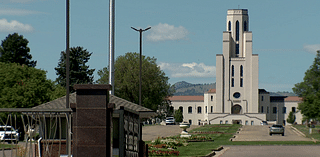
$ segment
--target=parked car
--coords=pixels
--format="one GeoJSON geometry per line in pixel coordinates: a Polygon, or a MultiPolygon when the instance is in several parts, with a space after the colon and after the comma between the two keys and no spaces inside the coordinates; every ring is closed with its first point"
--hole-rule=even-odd
{"type": "Polygon", "coordinates": [[[261,123],[259,124],[264,125],[268,125],[267,121],[261,121],[261,123]]]}
{"type": "Polygon", "coordinates": [[[285,131],[283,126],[280,124],[274,124],[270,127],[269,128],[269,135],[272,136],[272,134],[282,134],[283,137],[284,135],[284,131],[285,131]]]}
{"type": "Polygon", "coordinates": [[[174,117],[166,117],[166,125],[175,125],[175,121],[174,117]]]}
{"type": "Polygon", "coordinates": [[[17,143],[18,143],[19,139],[19,134],[17,130],[16,130],[11,126],[0,126],[0,140],[3,141],[10,143],[12,142],[17,143]]]}

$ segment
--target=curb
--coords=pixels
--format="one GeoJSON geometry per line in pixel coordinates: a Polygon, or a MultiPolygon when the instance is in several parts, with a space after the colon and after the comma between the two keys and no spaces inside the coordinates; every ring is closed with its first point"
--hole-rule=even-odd
{"type": "Polygon", "coordinates": [[[306,137],[306,135],[299,130],[292,126],[290,126],[291,128],[299,134],[304,137],[306,137]]]}

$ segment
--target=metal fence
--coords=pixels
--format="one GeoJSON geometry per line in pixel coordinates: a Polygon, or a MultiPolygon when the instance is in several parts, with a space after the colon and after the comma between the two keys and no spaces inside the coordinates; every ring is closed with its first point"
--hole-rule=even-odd
{"type": "Polygon", "coordinates": [[[71,156],[71,140],[68,140],[71,135],[71,123],[72,109],[43,109],[21,108],[0,108],[0,137],[1,142],[0,153],[0,157],[59,157],[62,155],[71,156]],[[2,128],[6,128],[8,129],[1,129],[2,128]],[[11,130],[8,128],[12,128],[11,130]]]}

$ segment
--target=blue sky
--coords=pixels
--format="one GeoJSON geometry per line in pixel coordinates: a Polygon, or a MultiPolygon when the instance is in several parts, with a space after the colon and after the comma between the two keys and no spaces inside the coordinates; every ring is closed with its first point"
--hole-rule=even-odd
{"type": "MultiPolygon", "coordinates": [[[[316,52],[320,47],[320,25],[319,0],[308,0],[304,1],[294,0],[272,0],[266,1],[246,0],[242,1],[236,0],[150,0],[124,0],[116,1],[116,15],[115,56],[123,55],[127,52],[139,52],[139,33],[129,27],[142,28],[153,27],[143,34],[143,55],[157,57],[157,63],[170,79],[169,83],[173,84],[179,81],[186,81],[192,83],[215,83],[215,76],[216,54],[222,54],[222,32],[226,30],[226,17],[228,9],[248,9],[249,17],[249,30],[253,32],[253,53],[259,54],[259,88],[263,88],[269,91],[290,91],[294,84],[303,81],[304,73],[313,62],[316,52]]],[[[33,59],[38,61],[36,67],[47,71],[47,77],[53,80],[57,77],[54,69],[58,64],[60,52],[66,49],[65,30],[65,1],[61,0],[0,0],[0,41],[10,34],[16,32],[28,39],[33,59]]],[[[108,40],[109,0],[97,0],[93,1],[83,0],[70,0],[71,19],[70,24],[70,46],[81,46],[93,53],[88,65],[95,70],[95,80],[98,79],[97,71],[108,65],[108,40]]]]}

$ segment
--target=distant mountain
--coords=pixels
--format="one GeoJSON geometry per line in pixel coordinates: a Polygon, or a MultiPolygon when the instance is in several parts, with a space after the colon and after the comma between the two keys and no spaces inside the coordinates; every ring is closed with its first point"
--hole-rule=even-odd
{"type": "MultiPolygon", "coordinates": [[[[183,81],[181,81],[174,84],[175,92],[173,95],[178,96],[185,95],[183,96],[191,95],[195,96],[198,95],[202,95],[210,89],[215,89],[216,87],[216,83],[206,84],[194,84],[183,81]]],[[[278,91],[280,92],[270,92],[270,95],[275,96],[297,96],[297,95],[291,92],[284,91],[282,92],[278,91]]]]}
{"type": "Polygon", "coordinates": [[[183,95],[202,95],[210,89],[214,89],[216,88],[216,84],[215,83],[207,84],[193,84],[183,81],[182,81],[174,84],[175,91],[174,95],[176,96],[183,95]]]}

